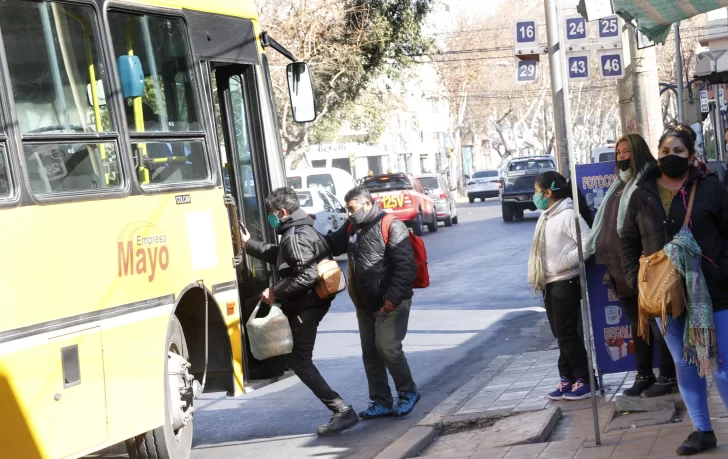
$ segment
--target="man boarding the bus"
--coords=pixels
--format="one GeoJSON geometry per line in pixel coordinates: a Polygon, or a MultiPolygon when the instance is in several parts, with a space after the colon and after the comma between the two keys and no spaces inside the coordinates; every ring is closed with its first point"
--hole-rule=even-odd
{"type": "Polygon", "coordinates": [[[280,245],[264,243],[252,239],[241,224],[241,236],[247,254],[277,267],[280,280],[262,292],[261,300],[270,305],[278,300],[291,325],[293,341],[293,352],[286,356],[288,365],[300,379],[333,413],[329,423],[318,427],[317,434],[323,436],[337,434],[358,424],[359,419],[356,413],[326,382],[312,361],[312,356],[319,324],[330,308],[333,297],[321,299],[314,290],[318,279],[317,262],[328,257],[328,252],[320,235],[313,227],[314,221],[300,207],[298,195],[293,188],[280,188],[273,191],[266,199],[269,224],[281,238],[280,245]]]}
{"type": "Polygon", "coordinates": [[[385,242],[382,222],[386,213],[372,203],[372,197],[367,187],[356,187],[348,192],[345,197],[350,223],[342,226],[338,231],[326,237],[333,255],[348,253],[348,269],[349,293],[356,308],[365,370],[367,376],[371,403],[368,409],[358,414],[363,420],[389,416],[404,416],[410,413],[420,397],[402,347],[402,342],[407,332],[409,315],[413,294],[412,285],[416,275],[415,260],[408,229],[403,222],[395,218],[389,223],[388,238],[385,242]],[[393,379],[399,396],[395,404],[388,381],[387,370],[393,379]]]}

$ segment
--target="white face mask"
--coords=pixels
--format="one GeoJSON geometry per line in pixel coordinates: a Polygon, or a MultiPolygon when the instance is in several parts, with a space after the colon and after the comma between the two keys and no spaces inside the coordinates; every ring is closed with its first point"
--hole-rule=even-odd
{"type": "Polygon", "coordinates": [[[633,171],[630,169],[626,171],[619,171],[619,175],[620,179],[624,182],[628,182],[631,179],[633,175],[633,171]]]}

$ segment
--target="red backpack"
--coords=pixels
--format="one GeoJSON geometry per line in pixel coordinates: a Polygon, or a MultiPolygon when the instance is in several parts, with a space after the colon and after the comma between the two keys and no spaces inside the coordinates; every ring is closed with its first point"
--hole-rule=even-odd
{"type": "MultiPolygon", "coordinates": [[[[416,275],[411,288],[426,288],[430,285],[427,261],[427,257],[425,245],[423,240],[412,232],[408,230],[410,242],[414,253],[414,260],[416,268],[416,275]]],[[[390,225],[396,216],[387,213],[381,220],[381,225],[382,233],[385,245],[388,245],[390,225]]],[[[347,232],[350,233],[352,228],[351,222],[349,224],[347,232]]]]}

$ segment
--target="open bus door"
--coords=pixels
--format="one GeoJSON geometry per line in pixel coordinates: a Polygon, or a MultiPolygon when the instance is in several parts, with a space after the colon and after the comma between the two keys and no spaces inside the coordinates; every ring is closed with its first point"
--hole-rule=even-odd
{"type": "MultiPolygon", "coordinates": [[[[212,63],[211,67],[214,101],[225,193],[231,195],[237,205],[237,216],[231,219],[231,231],[235,233],[238,220],[242,221],[253,239],[264,241],[275,242],[275,236],[267,223],[264,199],[270,191],[270,181],[264,147],[263,136],[256,95],[255,75],[250,65],[212,63]]],[[[238,287],[241,304],[241,318],[245,351],[244,362],[244,374],[246,386],[250,390],[275,381],[283,377],[286,371],[283,356],[259,361],[252,356],[244,327],[254,308],[262,291],[270,285],[273,274],[266,263],[251,257],[242,252],[240,263],[237,267],[238,287]]],[[[240,247],[234,247],[235,253],[240,253],[240,247]]]]}

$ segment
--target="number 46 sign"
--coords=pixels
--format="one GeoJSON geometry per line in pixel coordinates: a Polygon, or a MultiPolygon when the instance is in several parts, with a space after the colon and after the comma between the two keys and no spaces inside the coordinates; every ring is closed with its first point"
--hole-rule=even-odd
{"type": "Polygon", "coordinates": [[[603,79],[620,79],[624,78],[624,62],[621,50],[605,50],[598,53],[600,72],[603,79]]]}

